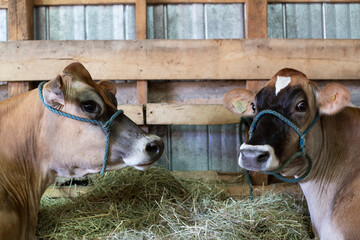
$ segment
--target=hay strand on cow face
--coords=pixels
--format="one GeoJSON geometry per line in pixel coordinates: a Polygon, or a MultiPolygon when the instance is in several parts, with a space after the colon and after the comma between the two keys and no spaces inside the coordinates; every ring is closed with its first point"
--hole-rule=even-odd
{"type": "Polygon", "coordinates": [[[153,168],[145,172],[142,172],[129,168],[114,172],[109,172],[103,177],[93,175],[89,178],[93,186],[91,191],[75,199],[52,199],[47,197],[43,197],[38,224],[37,235],[39,239],[89,238],[106,239],[309,239],[309,220],[304,202],[298,202],[289,195],[269,193],[252,201],[247,199],[237,200],[225,196],[223,186],[213,183],[196,180],[183,179],[175,177],[168,171],[160,168],[153,168]]]}

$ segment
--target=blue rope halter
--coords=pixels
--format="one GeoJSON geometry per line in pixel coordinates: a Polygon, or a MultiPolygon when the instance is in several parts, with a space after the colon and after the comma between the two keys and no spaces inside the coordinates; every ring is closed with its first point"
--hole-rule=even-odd
{"type": "Polygon", "coordinates": [[[102,169],[100,173],[101,175],[104,174],[106,168],[109,152],[110,140],[111,126],[116,117],[123,113],[123,110],[119,110],[114,113],[109,120],[105,122],[91,119],[84,118],[80,117],[60,111],[52,107],[47,104],[46,103],[43,97],[43,91],[42,93],[43,85],[47,82],[41,82],[38,87],[38,92],[41,100],[45,107],[51,111],[59,115],[76,120],[84,122],[90,123],[101,126],[106,135],[106,140],[105,151],[102,169]]]}
{"type": "MultiPolygon", "coordinates": [[[[316,123],[319,118],[319,113],[316,116],[304,132],[301,132],[298,127],[294,124],[288,119],[279,113],[273,110],[268,109],[260,112],[255,118],[252,123],[250,127],[249,134],[249,139],[251,139],[254,133],[256,125],[261,117],[266,114],[270,114],[275,116],[282,120],[282,121],[288,125],[298,134],[299,138],[299,143],[300,151],[295,153],[286,161],[278,168],[272,171],[261,171],[266,174],[272,175],[285,182],[292,183],[297,183],[303,180],[307,177],[311,170],[312,166],[312,160],[310,156],[305,152],[305,147],[306,143],[305,138],[307,134],[310,130],[316,123]],[[291,163],[295,158],[302,158],[308,160],[308,165],[307,169],[303,175],[295,179],[289,179],[282,176],[279,173],[291,163]]],[[[244,171],[250,190],[250,198],[253,199],[252,193],[253,191],[248,171],[244,169],[244,171]]],[[[240,132],[241,130],[241,125],[246,123],[242,119],[240,122],[240,132]]],[[[242,143],[242,138],[241,141],[242,143]]]]}

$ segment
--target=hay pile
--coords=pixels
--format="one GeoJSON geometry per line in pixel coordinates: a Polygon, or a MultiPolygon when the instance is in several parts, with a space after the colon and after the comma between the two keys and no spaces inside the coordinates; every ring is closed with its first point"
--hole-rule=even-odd
{"type": "Polygon", "coordinates": [[[225,196],[222,186],[197,180],[181,179],[174,177],[169,171],[159,168],[153,168],[145,172],[129,168],[118,171],[106,173],[106,177],[93,176],[89,179],[94,186],[92,191],[74,199],[58,199],[42,198],[37,233],[38,239],[67,239],[71,238],[94,239],[310,239],[309,219],[304,201],[298,202],[288,195],[270,193],[265,196],[256,198],[252,201],[247,198],[242,200],[236,200],[225,196]]]}

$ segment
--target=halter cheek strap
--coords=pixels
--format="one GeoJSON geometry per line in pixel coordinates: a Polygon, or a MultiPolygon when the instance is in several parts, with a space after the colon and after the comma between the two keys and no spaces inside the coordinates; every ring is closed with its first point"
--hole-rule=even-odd
{"type": "Polygon", "coordinates": [[[49,110],[59,115],[76,120],[84,122],[91,123],[96,125],[100,125],[106,135],[106,141],[104,157],[102,169],[100,173],[101,175],[105,173],[109,152],[110,140],[111,126],[116,117],[123,113],[123,110],[119,110],[114,113],[109,120],[105,122],[91,119],[85,118],[80,117],[60,111],[48,105],[45,101],[43,97],[43,91],[42,93],[43,85],[47,82],[41,82],[38,87],[38,94],[39,92],[40,99],[45,107],[49,110]]]}

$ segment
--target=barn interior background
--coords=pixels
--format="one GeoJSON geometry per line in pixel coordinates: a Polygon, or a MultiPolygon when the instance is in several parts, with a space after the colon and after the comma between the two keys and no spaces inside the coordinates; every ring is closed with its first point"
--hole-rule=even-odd
{"type": "MultiPolygon", "coordinates": [[[[167,148],[159,164],[173,171],[215,171],[225,173],[238,172],[239,136],[239,118],[222,108],[222,96],[233,87],[246,87],[255,90],[280,69],[284,67],[292,67],[302,71],[321,86],[330,81],[341,82],[351,90],[353,104],[360,105],[360,41],[351,39],[360,39],[360,0],[354,0],[175,0],[0,0],[0,70],[0,100],[34,88],[38,80],[48,80],[56,76],[68,64],[74,61],[81,61],[96,80],[104,79],[115,80],[118,89],[117,98],[121,108],[138,124],[146,126],[150,132],[156,133],[164,139],[167,148]],[[44,41],[29,41],[25,40],[48,40],[44,41]]],[[[268,182],[267,176],[256,176],[260,182],[268,182]]]]}

